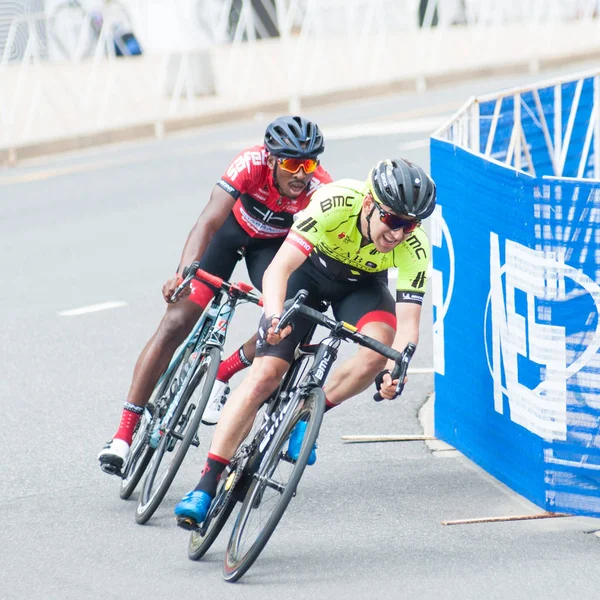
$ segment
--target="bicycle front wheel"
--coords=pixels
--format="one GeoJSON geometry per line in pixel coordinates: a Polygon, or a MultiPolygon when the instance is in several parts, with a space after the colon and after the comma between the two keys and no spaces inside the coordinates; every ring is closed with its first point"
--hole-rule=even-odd
{"type": "Polygon", "coordinates": [[[170,377],[159,380],[151,396],[146,409],[136,427],[132,441],[129,457],[124,467],[120,489],[120,497],[125,500],[131,496],[145,472],[155,450],[149,443],[150,433],[149,429],[154,421],[149,407],[155,407],[151,410],[156,410],[165,391],[171,387],[173,380],[179,371],[184,354],[181,354],[170,373],[170,377]]]}
{"type": "Polygon", "coordinates": [[[188,557],[192,560],[199,560],[209,549],[218,536],[234,509],[236,502],[236,497],[234,494],[234,489],[241,475],[243,464],[238,464],[224,472],[217,490],[215,498],[211,504],[207,517],[199,529],[191,532],[188,547],[188,557]]]}
{"type": "Polygon", "coordinates": [[[53,12],[48,22],[49,37],[54,43],[55,48],[61,53],[61,58],[69,60],[78,60],[92,55],[95,45],[98,41],[98,37],[94,29],[91,16],[79,2],[69,1],[59,4],[53,12]]]}
{"type": "Polygon", "coordinates": [[[294,407],[290,420],[284,421],[283,430],[277,433],[268,447],[258,470],[254,475],[233,529],[226,553],[222,576],[228,581],[233,582],[241,578],[252,565],[270,538],[296,491],[298,485],[319,432],[325,408],[325,395],[322,389],[316,387],[294,407]],[[287,445],[291,432],[300,421],[308,421],[300,452],[296,461],[291,460],[287,454],[287,445]]]}
{"type": "Polygon", "coordinates": [[[129,498],[137,486],[147,467],[155,450],[148,443],[149,431],[149,427],[152,421],[146,410],[141,418],[135,431],[128,460],[124,469],[120,489],[120,497],[125,500],[129,498]]]}
{"type": "Polygon", "coordinates": [[[191,443],[198,444],[197,436],[203,412],[215,381],[220,361],[220,352],[218,348],[212,347],[206,351],[199,364],[196,372],[191,378],[183,391],[177,407],[167,426],[153,455],[144,481],[136,514],[136,521],[140,524],[147,522],[161,503],[186,455],[191,443]],[[168,453],[171,453],[171,460],[163,461],[168,453]]]}

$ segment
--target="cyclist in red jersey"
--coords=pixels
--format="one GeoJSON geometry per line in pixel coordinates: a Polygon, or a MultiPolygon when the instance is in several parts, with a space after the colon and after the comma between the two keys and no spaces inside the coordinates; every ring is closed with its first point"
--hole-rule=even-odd
{"type": "MultiPolygon", "coordinates": [[[[187,238],[176,274],[167,280],[161,289],[168,306],[159,326],[142,351],[136,363],[130,388],[117,432],[98,455],[101,468],[108,473],[119,473],[128,456],[134,429],[162,372],[166,369],[175,351],[188,335],[215,293],[211,286],[198,282],[174,304],[169,300],[180,281],[184,269],[194,261],[200,261],[200,268],[224,279],[230,279],[242,248],[251,282],[262,291],[262,276],[283,242],[293,222],[293,215],[306,207],[313,192],[323,184],[331,182],[331,176],[320,166],[318,157],[324,150],[324,140],[318,125],[299,116],[286,116],[275,119],[266,129],[264,143],[243,151],[233,161],[212,192],[209,200],[187,238]]],[[[207,415],[206,422],[216,422],[227,382],[232,375],[251,364],[254,358],[256,335],[221,364],[213,393],[207,411],[212,408],[213,418],[207,415]]]]}

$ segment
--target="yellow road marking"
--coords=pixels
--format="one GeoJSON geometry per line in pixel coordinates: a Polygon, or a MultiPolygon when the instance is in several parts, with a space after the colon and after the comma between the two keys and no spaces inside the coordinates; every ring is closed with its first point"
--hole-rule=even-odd
{"type": "MultiPolygon", "coordinates": [[[[28,183],[79,173],[97,171],[116,166],[139,164],[160,158],[162,149],[161,152],[126,158],[101,160],[80,164],[39,170],[31,172],[0,177],[0,186],[28,183]]],[[[363,125],[392,120],[402,120],[439,114],[451,109],[455,110],[461,106],[461,101],[457,101],[437,105],[406,110],[401,112],[383,115],[379,119],[365,121],[363,125]]],[[[220,149],[225,149],[230,145],[226,143],[212,146],[200,145],[194,147],[171,151],[170,156],[176,155],[180,156],[210,153],[220,149]]]]}
{"type": "Polygon", "coordinates": [[[98,161],[88,163],[42,170],[23,174],[0,177],[0,185],[9,185],[39,181],[65,175],[100,170],[113,166],[117,166],[141,162],[141,156],[139,160],[125,159],[118,159],[98,161]]]}

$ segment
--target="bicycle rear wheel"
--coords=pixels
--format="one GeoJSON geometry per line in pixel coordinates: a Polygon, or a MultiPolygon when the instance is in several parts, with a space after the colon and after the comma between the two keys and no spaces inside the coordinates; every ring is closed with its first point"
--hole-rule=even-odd
{"type": "Polygon", "coordinates": [[[197,434],[200,425],[202,414],[209,398],[216,376],[220,361],[220,352],[218,348],[213,347],[208,349],[201,359],[196,372],[191,378],[183,391],[177,407],[167,426],[153,455],[144,481],[136,514],[136,521],[140,524],[145,523],[154,513],[162,501],[184,459],[189,447],[197,434]],[[162,464],[167,452],[172,453],[172,459],[166,464],[162,464]]]}
{"type": "Polygon", "coordinates": [[[69,0],[58,5],[54,10],[48,22],[48,27],[50,38],[54,43],[55,48],[61,53],[61,58],[69,60],[78,60],[92,55],[98,37],[92,25],[91,16],[78,1],[69,0]]]}
{"type": "MultiPolygon", "coordinates": [[[[129,457],[124,467],[120,489],[120,497],[125,500],[131,496],[145,472],[155,450],[149,443],[150,433],[149,428],[153,423],[152,415],[147,407],[136,427],[132,441],[129,457]]],[[[159,380],[148,402],[148,407],[153,406],[156,410],[165,391],[171,388],[173,380],[178,377],[181,364],[185,354],[181,354],[179,359],[171,370],[168,379],[159,380]]]]}
{"type": "Polygon", "coordinates": [[[286,420],[267,448],[265,455],[258,470],[254,475],[233,529],[226,553],[223,569],[223,576],[227,581],[234,582],[241,578],[252,565],[268,541],[280,520],[296,490],[319,432],[325,408],[325,395],[322,389],[316,387],[294,407],[290,418],[286,420]],[[300,420],[308,421],[307,427],[297,461],[292,461],[287,455],[287,443],[293,429],[300,420]]]}

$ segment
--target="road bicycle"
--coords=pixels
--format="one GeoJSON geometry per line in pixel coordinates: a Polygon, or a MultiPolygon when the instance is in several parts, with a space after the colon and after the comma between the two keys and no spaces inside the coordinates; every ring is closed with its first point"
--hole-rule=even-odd
{"type": "Polygon", "coordinates": [[[119,56],[127,56],[141,53],[138,43],[132,33],[132,24],[130,15],[125,5],[117,0],[103,0],[99,3],[81,2],[77,0],[67,0],[58,4],[49,17],[48,26],[49,32],[56,48],[64,59],[76,61],[94,55],[103,36],[107,36],[114,46],[113,53],[119,56]]]}
{"type": "MultiPolygon", "coordinates": [[[[375,351],[396,362],[391,376],[399,381],[396,388],[396,396],[402,393],[408,366],[416,347],[412,342],[401,353],[359,332],[354,326],[342,321],[335,321],[318,311],[303,305],[308,292],[301,290],[292,301],[286,301],[286,309],[276,329],[283,329],[297,314],[312,321],[312,327],[296,351],[294,358],[279,387],[266,402],[264,414],[255,423],[255,432],[241,445],[221,478],[216,494],[205,519],[201,524],[184,517],[177,519],[178,525],[191,531],[188,548],[188,557],[196,561],[206,553],[222,529],[237,504],[242,503],[227,546],[223,570],[224,579],[231,582],[239,580],[254,563],[270,538],[295,493],[318,436],[325,408],[325,394],[322,387],[335,360],[342,340],[350,341],[375,351]],[[287,452],[290,435],[300,420],[307,423],[300,451],[296,461],[287,452]],[[330,330],[330,334],[318,344],[309,344],[317,324],[330,330]]],[[[381,400],[378,392],[374,399],[381,400]]]]}
{"type": "Polygon", "coordinates": [[[177,298],[193,279],[205,282],[217,289],[215,297],[204,312],[160,379],[134,434],[129,457],[123,469],[120,496],[124,499],[128,499],[145,473],[135,517],[139,525],[147,522],[161,503],[185,457],[189,447],[199,445],[199,429],[202,416],[214,384],[221,359],[229,325],[239,304],[244,301],[262,306],[262,299],[252,291],[253,287],[243,282],[231,283],[192,266],[185,272],[183,281],[174,292],[173,299],[177,298]]]}

